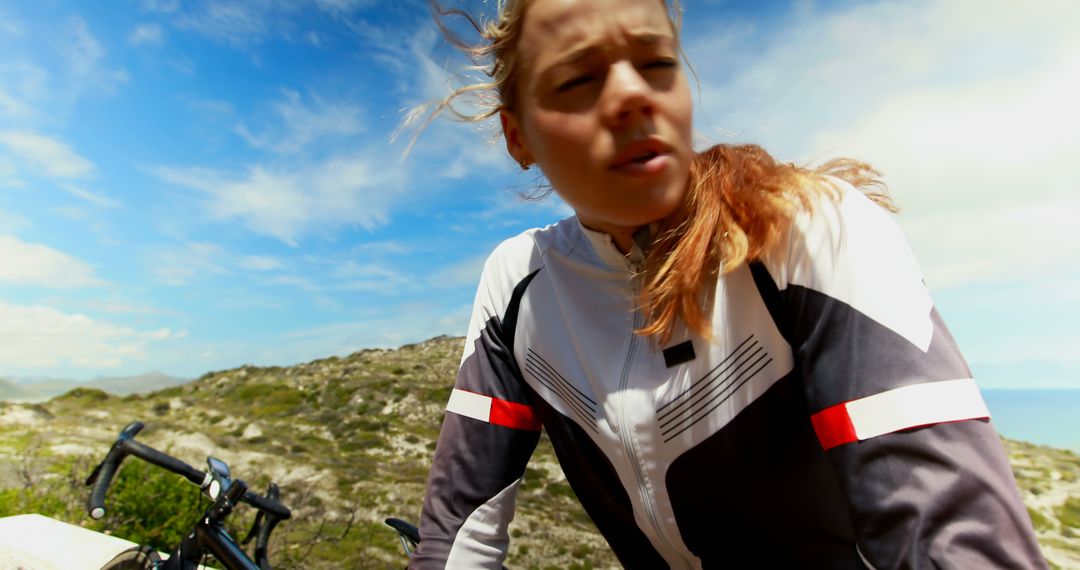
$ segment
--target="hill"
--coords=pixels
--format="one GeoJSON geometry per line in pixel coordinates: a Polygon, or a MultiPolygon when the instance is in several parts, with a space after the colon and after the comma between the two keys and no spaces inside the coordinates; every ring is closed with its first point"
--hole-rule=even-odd
{"type": "Polygon", "coordinates": [[[19,401],[31,399],[34,395],[33,391],[28,390],[23,386],[6,379],[0,377],[0,401],[19,401]]]}
{"type": "MultiPolygon", "coordinates": [[[[286,368],[249,366],[207,374],[192,382],[146,395],[112,396],[100,390],[80,388],[42,404],[0,404],[0,516],[29,510],[92,527],[83,509],[87,490],[79,484],[124,425],[135,418],[148,424],[139,439],[201,467],[210,453],[230,463],[234,475],[262,489],[271,479],[281,485],[283,499],[295,512],[294,518],[281,525],[270,548],[276,568],[400,568],[404,559],[393,533],[380,523],[387,515],[414,520],[418,517],[428,465],[460,355],[462,340],[442,337],[392,350],[364,350],[342,358],[334,357],[286,368]]],[[[548,442],[544,438],[529,467],[518,499],[518,515],[511,526],[512,544],[507,565],[512,568],[613,568],[617,564],[567,485],[548,442]]],[[[1047,558],[1058,568],[1080,568],[1080,457],[1072,453],[1015,442],[1005,442],[1047,558]]]]}
{"type": "Polygon", "coordinates": [[[0,378],[0,401],[40,402],[78,388],[89,388],[98,389],[114,395],[144,394],[187,383],[190,379],[174,377],[156,371],[134,376],[120,377],[99,377],[87,382],[51,378],[17,382],[0,378]]]}
{"type": "Polygon", "coordinates": [[[83,385],[85,387],[99,389],[108,393],[115,395],[144,394],[184,384],[190,381],[190,379],[175,377],[156,371],[133,376],[119,377],[98,377],[83,385]]]}

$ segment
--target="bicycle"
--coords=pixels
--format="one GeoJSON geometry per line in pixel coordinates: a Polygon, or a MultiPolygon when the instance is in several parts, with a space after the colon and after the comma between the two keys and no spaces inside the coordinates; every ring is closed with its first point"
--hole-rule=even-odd
{"type": "Polygon", "coordinates": [[[207,457],[208,471],[204,472],[164,453],[136,441],[135,436],[145,425],[135,420],[123,429],[103,461],[95,468],[85,482],[92,489],[87,505],[89,516],[97,521],[106,515],[104,501],[107,490],[122,461],[130,455],[182,476],[199,487],[211,501],[211,505],[195,523],[191,531],[166,560],[162,560],[156,550],[145,545],[134,547],[121,553],[106,564],[101,570],[195,570],[207,555],[211,555],[228,570],[271,570],[268,554],[269,536],[278,523],[291,517],[291,511],[278,501],[280,493],[276,484],[270,483],[266,496],[250,492],[246,483],[239,479],[232,479],[228,465],[215,457],[207,457]],[[253,526],[239,546],[226,530],[223,523],[240,502],[249,504],[258,510],[253,526]],[[243,547],[256,537],[253,561],[243,547]]]}
{"type": "MultiPolygon", "coordinates": [[[[397,532],[407,558],[411,558],[414,551],[419,544],[420,540],[418,527],[408,522],[401,519],[391,517],[384,520],[384,523],[391,527],[397,532]]],[[[507,570],[506,566],[502,565],[502,570],[507,570]]]]}
{"type": "Polygon", "coordinates": [[[412,553],[419,544],[420,540],[418,528],[414,525],[406,521],[396,518],[390,517],[383,521],[397,532],[403,548],[407,557],[411,557],[412,553]]]}

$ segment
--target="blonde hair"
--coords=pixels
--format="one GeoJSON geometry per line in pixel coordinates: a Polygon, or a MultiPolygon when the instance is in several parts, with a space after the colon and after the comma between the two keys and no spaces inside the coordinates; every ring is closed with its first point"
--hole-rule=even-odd
{"type": "MultiPolygon", "coordinates": [[[[639,276],[644,284],[638,302],[650,319],[637,333],[651,338],[660,345],[668,341],[680,320],[707,339],[711,332],[709,296],[719,276],[756,259],[774,245],[799,207],[811,208],[811,194],[836,195],[826,176],[834,176],[853,184],[885,208],[895,211],[876,170],[865,163],[849,159],[832,160],[816,170],[779,162],[757,145],[718,145],[696,155],[690,167],[688,187],[681,207],[661,221],[639,276]]],[[[416,136],[439,114],[464,122],[481,122],[505,110],[515,112],[522,64],[517,50],[527,9],[533,0],[499,0],[497,20],[482,22],[462,9],[446,9],[433,0],[435,19],[448,42],[470,57],[472,69],[481,71],[490,79],[458,87],[440,101],[414,109],[405,122],[410,125],[426,114],[416,136]],[[450,29],[445,20],[452,15],[464,19],[481,38],[480,44],[472,44],[450,29]],[[475,97],[476,112],[461,111],[454,102],[466,97],[475,97]]],[[[668,10],[668,18],[677,34],[682,20],[679,0],[659,0],[668,10]]]]}

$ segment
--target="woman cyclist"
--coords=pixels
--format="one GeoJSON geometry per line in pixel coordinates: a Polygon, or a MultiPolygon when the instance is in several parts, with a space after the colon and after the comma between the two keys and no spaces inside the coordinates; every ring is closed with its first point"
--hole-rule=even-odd
{"type": "Polygon", "coordinates": [[[543,426],[571,486],[622,564],[631,568],[1045,568],[1002,447],[968,368],[938,314],[883,196],[872,191],[875,173],[865,164],[841,160],[813,170],[776,162],[758,146],[721,146],[696,154],[691,145],[691,98],[671,11],[663,0],[503,0],[496,21],[478,28],[485,43],[467,49],[486,66],[492,82],[460,90],[437,107],[444,111],[459,95],[489,89],[498,104],[473,118],[499,115],[508,153],[525,169],[538,167],[576,216],[508,239],[491,254],[483,271],[459,372],[434,456],[412,568],[499,568],[505,558],[516,490],[543,426]]]}

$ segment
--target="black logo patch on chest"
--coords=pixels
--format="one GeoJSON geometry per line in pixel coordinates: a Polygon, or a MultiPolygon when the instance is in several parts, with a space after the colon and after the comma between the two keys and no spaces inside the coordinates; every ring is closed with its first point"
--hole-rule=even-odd
{"type": "Polygon", "coordinates": [[[669,368],[688,362],[696,358],[692,342],[688,340],[684,342],[664,349],[663,354],[666,366],[669,368]]]}

